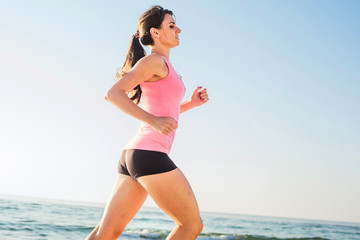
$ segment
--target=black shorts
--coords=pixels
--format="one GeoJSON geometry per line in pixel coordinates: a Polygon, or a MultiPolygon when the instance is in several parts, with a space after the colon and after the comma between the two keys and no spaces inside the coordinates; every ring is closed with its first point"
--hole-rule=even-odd
{"type": "Polygon", "coordinates": [[[127,175],[132,176],[135,180],[142,176],[167,172],[176,169],[177,167],[169,157],[166,153],[155,151],[144,150],[134,149],[127,149],[123,151],[121,157],[118,164],[118,173],[127,175]]]}

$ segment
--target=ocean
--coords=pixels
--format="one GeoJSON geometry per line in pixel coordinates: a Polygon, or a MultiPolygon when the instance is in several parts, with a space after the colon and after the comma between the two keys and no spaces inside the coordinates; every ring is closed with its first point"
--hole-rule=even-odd
{"type": "MultiPolygon", "coordinates": [[[[102,215],[105,205],[103,204],[32,198],[25,197],[5,196],[0,196],[0,240],[22,239],[27,240],[79,240],[84,239],[98,223],[102,215]]],[[[214,240],[218,239],[227,240],[324,240],[360,240],[360,223],[337,222],[257,216],[221,213],[201,212],[204,225],[203,233],[196,239],[203,240],[214,240]]],[[[175,225],[167,215],[157,208],[143,207],[129,224],[119,239],[129,240],[150,239],[165,239],[167,235],[175,225]]]]}

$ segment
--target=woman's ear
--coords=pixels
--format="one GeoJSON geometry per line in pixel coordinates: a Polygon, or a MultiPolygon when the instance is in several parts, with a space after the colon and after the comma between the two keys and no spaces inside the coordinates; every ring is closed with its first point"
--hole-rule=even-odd
{"type": "Polygon", "coordinates": [[[151,28],[150,31],[150,33],[153,39],[158,38],[159,38],[159,33],[158,29],[154,28],[151,28]]]}

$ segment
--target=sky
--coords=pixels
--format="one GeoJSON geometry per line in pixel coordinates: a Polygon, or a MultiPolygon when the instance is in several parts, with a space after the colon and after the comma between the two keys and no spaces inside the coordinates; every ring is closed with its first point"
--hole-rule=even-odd
{"type": "MultiPolygon", "coordinates": [[[[174,12],[177,25],[182,29],[179,46],[171,50],[170,62],[181,75],[187,90],[184,100],[188,99],[196,86],[207,87],[210,99],[209,103],[182,114],[170,156],[187,177],[197,198],[201,211],[219,212],[338,221],[360,222],[360,126],[360,73],[360,48],[359,1],[334,1],[330,0],[306,1],[250,1],[150,1],[146,0],[128,1],[22,1],[16,0],[3,3],[0,12],[0,194],[27,196],[105,203],[108,199],[117,176],[117,164],[123,148],[136,132],[140,122],[120,111],[104,99],[105,92],[111,87],[116,69],[122,65],[132,35],[136,32],[137,20],[149,7],[158,4],[174,12]]],[[[147,199],[144,206],[156,206],[151,199],[147,199]]]]}

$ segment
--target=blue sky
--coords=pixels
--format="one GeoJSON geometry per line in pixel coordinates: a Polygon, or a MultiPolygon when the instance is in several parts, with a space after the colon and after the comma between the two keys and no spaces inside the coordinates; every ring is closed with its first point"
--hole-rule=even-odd
{"type": "MultiPolygon", "coordinates": [[[[1,108],[0,129],[0,194],[10,194],[87,201],[106,202],[116,177],[116,166],[123,147],[132,137],[140,123],[120,111],[104,100],[104,94],[112,84],[116,68],[122,65],[131,35],[135,33],[138,17],[152,5],[158,4],[174,11],[177,24],[182,30],[179,47],[172,49],[169,60],[181,75],[188,91],[184,101],[198,84],[207,88],[211,99],[206,105],[182,114],[175,142],[170,156],[187,176],[198,199],[201,210],[274,216],[360,222],[360,196],[359,103],[360,35],[358,10],[360,6],[358,1],[151,1],[138,1],[60,1],[13,1],[5,3],[0,11],[1,36],[0,41],[0,104],[1,108]]],[[[144,205],[154,206],[150,198],[144,205]]]]}

